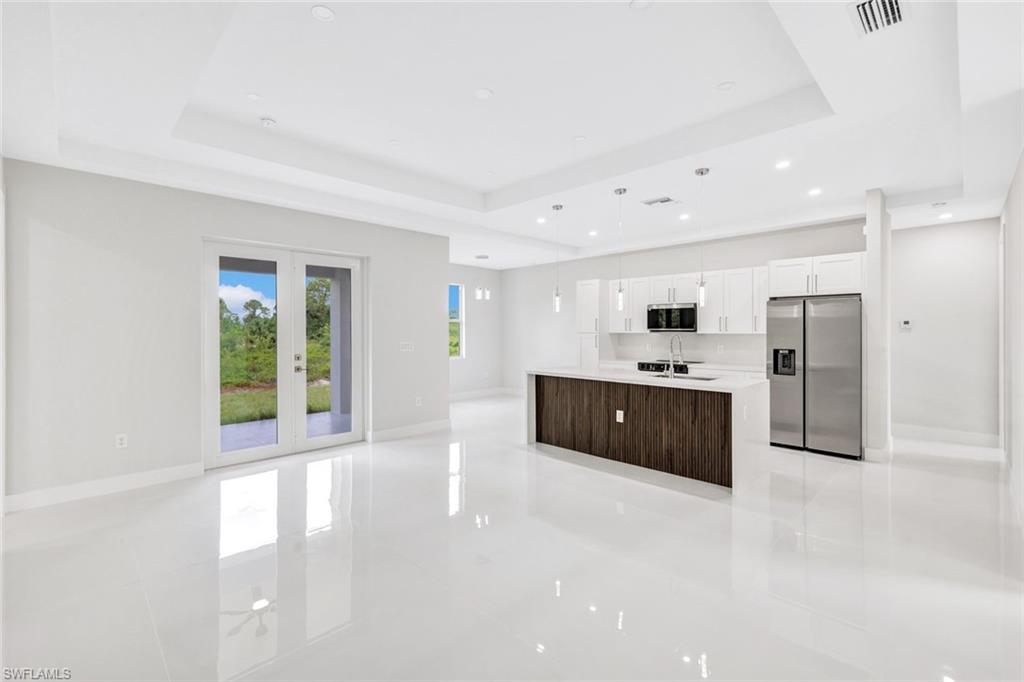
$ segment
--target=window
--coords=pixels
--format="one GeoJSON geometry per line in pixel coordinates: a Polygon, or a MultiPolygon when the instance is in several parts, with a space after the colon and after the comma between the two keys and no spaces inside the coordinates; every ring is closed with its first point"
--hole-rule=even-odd
{"type": "Polygon", "coordinates": [[[449,327],[449,357],[464,357],[465,353],[464,334],[464,307],[463,286],[458,284],[450,284],[448,289],[449,327]]]}

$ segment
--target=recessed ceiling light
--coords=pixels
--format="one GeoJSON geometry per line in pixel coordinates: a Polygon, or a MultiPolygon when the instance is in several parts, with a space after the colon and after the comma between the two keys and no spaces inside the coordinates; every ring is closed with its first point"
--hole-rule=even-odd
{"type": "Polygon", "coordinates": [[[247,94],[247,98],[255,102],[259,102],[263,101],[264,97],[258,93],[252,92],[247,94]]]}
{"type": "Polygon", "coordinates": [[[251,607],[253,611],[259,611],[267,608],[270,604],[269,600],[264,598],[260,598],[253,602],[251,607]]]}
{"type": "Polygon", "coordinates": [[[539,224],[543,224],[546,222],[546,218],[542,217],[538,217],[535,221],[539,224]]]}
{"type": "Polygon", "coordinates": [[[268,117],[264,117],[260,119],[261,126],[266,129],[271,129],[277,127],[277,122],[275,119],[268,117]]]}
{"type": "Polygon", "coordinates": [[[476,98],[483,101],[491,99],[495,93],[491,89],[487,88],[479,88],[474,93],[476,98]]]}
{"type": "Polygon", "coordinates": [[[574,142],[580,143],[586,141],[586,136],[582,135],[578,135],[573,138],[574,142]]]}
{"type": "Polygon", "coordinates": [[[588,236],[593,237],[598,235],[598,232],[595,230],[591,230],[588,232],[588,236]]]}
{"type": "Polygon", "coordinates": [[[395,145],[399,144],[399,140],[395,138],[391,138],[390,140],[389,138],[389,144],[394,145],[395,145]]]}
{"type": "Polygon", "coordinates": [[[489,259],[489,255],[485,254],[479,254],[474,256],[475,259],[481,260],[485,260],[489,259]]]}
{"type": "Polygon", "coordinates": [[[684,221],[689,219],[690,215],[687,213],[683,213],[679,215],[679,220],[684,221]]]}
{"type": "Polygon", "coordinates": [[[939,219],[943,220],[947,220],[952,218],[954,214],[946,212],[948,213],[939,214],[939,219]]]}
{"type": "Polygon", "coordinates": [[[636,10],[644,10],[650,8],[654,4],[653,0],[630,0],[629,5],[630,8],[636,10]]]}
{"type": "Polygon", "coordinates": [[[775,168],[779,170],[783,170],[788,168],[792,165],[790,160],[781,160],[775,163],[775,168]]]}
{"type": "Polygon", "coordinates": [[[335,15],[333,10],[323,5],[315,5],[310,10],[313,17],[324,22],[330,22],[334,20],[335,15]]]}
{"type": "Polygon", "coordinates": [[[813,188],[808,191],[808,196],[813,197],[814,197],[818,196],[822,194],[822,190],[823,189],[815,187],[817,188],[813,188]]]}
{"type": "Polygon", "coordinates": [[[736,84],[734,81],[727,80],[721,82],[716,85],[716,88],[721,91],[728,91],[734,88],[736,84]]]}

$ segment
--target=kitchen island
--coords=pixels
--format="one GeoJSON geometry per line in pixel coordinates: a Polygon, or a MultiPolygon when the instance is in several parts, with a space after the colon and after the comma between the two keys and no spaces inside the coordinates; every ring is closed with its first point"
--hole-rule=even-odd
{"type": "Polygon", "coordinates": [[[754,448],[768,445],[768,380],[738,376],[663,377],[622,369],[598,369],[563,368],[527,371],[527,443],[542,443],[731,488],[733,484],[734,462],[754,448]]]}

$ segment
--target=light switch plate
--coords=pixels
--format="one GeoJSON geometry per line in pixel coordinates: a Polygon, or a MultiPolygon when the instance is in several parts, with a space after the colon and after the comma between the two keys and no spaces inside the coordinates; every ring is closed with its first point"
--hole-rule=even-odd
{"type": "Polygon", "coordinates": [[[615,414],[616,422],[619,423],[624,423],[624,411],[622,410],[616,410],[615,414]]]}
{"type": "Polygon", "coordinates": [[[911,320],[905,319],[900,321],[900,329],[904,331],[908,331],[912,329],[912,324],[911,320]]]}

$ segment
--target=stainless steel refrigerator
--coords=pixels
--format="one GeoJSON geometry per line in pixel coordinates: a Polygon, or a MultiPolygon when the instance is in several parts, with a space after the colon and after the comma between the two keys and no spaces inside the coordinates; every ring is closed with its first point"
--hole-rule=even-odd
{"type": "Polygon", "coordinates": [[[771,444],[860,459],[863,455],[862,434],[862,318],[860,295],[780,298],[768,301],[767,322],[767,373],[770,380],[770,398],[771,444]]]}

